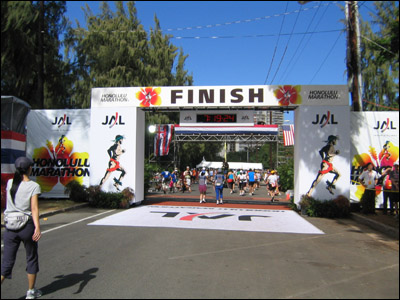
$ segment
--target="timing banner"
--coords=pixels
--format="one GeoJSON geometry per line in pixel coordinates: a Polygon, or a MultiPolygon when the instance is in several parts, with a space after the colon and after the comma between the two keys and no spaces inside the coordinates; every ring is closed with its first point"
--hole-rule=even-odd
{"type": "Polygon", "coordinates": [[[302,106],[297,109],[295,113],[296,118],[295,131],[296,140],[295,155],[295,198],[296,202],[300,201],[302,195],[307,195],[319,200],[330,200],[342,195],[349,199],[350,163],[350,135],[349,131],[350,121],[350,108],[347,106],[336,106],[318,107],[302,106]]]}
{"type": "MultiPolygon", "coordinates": [[[[398,112],[351,112],[351,138],[352,142],[351,155],[352,160],[351,165],[351,201],[360,201],[365,189],[358,183],[358,179],[365,167],[367,163],[372,163],[376,171],[381,174],[387,166],[393,166],[394,162],[398,162],[399,154],[399,117],[398,112]]],[[[383,199],[382,187],[378,186],[376,192],[376,207],[382,207],[383,199]]]]}
{"type": "Polygon", "coordinates": [[[70,110],[31,110],[28,115],[27,122],[27,156],[32,158],[34,162],[33,170],[31,175],[33,179],[41,186],[42,196],[48,198],[60,198],[69,197],[64,192],[66,184],[74,180],[86,186],[89,186],[89,178],[90,172],[88,130],[90,126],[90,109],[70,110]]]}
{"type": "Polygon", "coordinates": [[[143,200],[144,187],[136,182],[143,180],[144,160],[141,158],[144,154],[144,112],[140,111],[134,107],[129,107],[112,109],[108,108],[91,108],[90,145],[91,160],[90,175],[90,186],[100,186],[101,190],[108,192],[119,192],[127,188],[131,189],[135,195],[135,199],[131,199],[131,203],[143,200]],[[136,173],[136,169],[141,171],[136,173]]]}

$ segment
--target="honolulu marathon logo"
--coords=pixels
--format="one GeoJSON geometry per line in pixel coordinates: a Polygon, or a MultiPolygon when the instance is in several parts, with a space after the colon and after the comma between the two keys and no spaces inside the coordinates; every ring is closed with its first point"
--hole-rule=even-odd
{"type": "Polygon", "coordinates": [[[64,186],[65,186],[72,181],[76,181],[82,185],[84,177],[88,177],[90,175],[89,170],[89,154],[86,152],[73,152],[74,143],[65,136],[66,135],[61,135],[57,142],[55,148],[52,141],[47,140],[45,146],[34,149],[33,157],[34,165],[31,176],[36,176],[36,182],[41,185],[42,192],[50,192],[59,181],[64,186]]]}
{"type": "Polygon", "coordinates": [[[289,106],[290,104],[299,105],[302,103],[302,98],[300,93],[301,91],[301,86],[299,85],[294,86],[290,85],[283,85],[285,86],[280,86],[276,89],[274,90],[274,94],[280,106],[289,106]]]}
{"type": "Polygon", "coordinates": [[[141,88],[139,92],[136,93],[136,99],[140,101],[140,107],[160,106],[162,102],[160,96],[161,92],[161,88],[147,87],[145,88],[141,88]]]}

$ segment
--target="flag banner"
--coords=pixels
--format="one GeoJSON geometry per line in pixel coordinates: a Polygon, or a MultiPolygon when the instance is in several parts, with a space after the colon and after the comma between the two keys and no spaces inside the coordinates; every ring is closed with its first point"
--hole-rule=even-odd
{"type": "Polygon", "coordinates": [[[294,125],[292,124],[288,125],[282,125],[283,134],[284,146],[293,146],[294,144],[294,125]]]}
{"type": "Polygon", "coordinates": [[[174,125],[156,125],[156,134],[154,138],[154,155],[157,156],[164,156],[168,155],[174,127],[174,125]]]}

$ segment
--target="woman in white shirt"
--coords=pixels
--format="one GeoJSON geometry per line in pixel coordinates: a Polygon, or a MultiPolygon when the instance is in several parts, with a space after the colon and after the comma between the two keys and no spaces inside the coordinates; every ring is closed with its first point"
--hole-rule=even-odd
{"type": "Polygon", "coordinates": [[[41,296],[41,291],[35,288],[36,276],[39,270],[38,253],[38,242],[41,237],[41,233],[39,219],[38,196],[41,192],[40,186],[35,182],[28,179],[32,171],[33,161],[26,157],[19,157],[15,162],[16,171],[13,179],[10,179],[7,184],[7,206],[4,214],[6,217],[8,213],[21,211],[30,216],[27,224],[22,228],[18,230],[9,230],[6,228],[4,234],[4,247],[1,268],[1,283],[6,278],[11,280],[13,265],[14,267],[17,252],[21,242],[23,242],[25,247],[27,260],[27,272],[29,289],[27,293],[26,299],[34,299],[41,296]]]}

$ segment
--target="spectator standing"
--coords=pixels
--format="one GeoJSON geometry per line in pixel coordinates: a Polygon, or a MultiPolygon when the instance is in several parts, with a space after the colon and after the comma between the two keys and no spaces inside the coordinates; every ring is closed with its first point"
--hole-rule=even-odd
{"type": "Polygon", "coordinates": [[[18,230],[10,230],[6,227],[3,238],[4,248],[2,256],[1,273],[1,284],[5,278],[11,279],[12,273],[16,258],[17,252],[21,242],[23,242],[26,250],[27,264],[26,268],[28,280],[28,288],[26,299],[34,299],[40,297],[42,294],[40,290],[35,289],[36,278],[39,271],[38,242],[41,237],[39,218],[38,196],[41,192],[40,186],[35,182],[30,180],[29,177],[32,171],[33,162],[30,158],[24,157],[19,157],[15,162],[16,171],[13,179],[10,179],[7,184],[7,206],[4,215],[6,216],[12,212],[23,212],[30,216],[26,225],[22,228],[18,230]]]}
{"type": "Polygon", "coordinates": [[[399,163],[395,162],[393,166],[393,170],[390,173],[390,180],[391,178],[392,186],[391,193],[389,194],[390,208],[391,213],[396,215],[396,218],[399,218],[399,167],[399,163]]]}
{"type": "Polygon", "coordinates": [[[199,185],[200,199],[200,203],[206,203],[207,182],[207,175],[205,170],[202,170],[199,176],[199,185]]]}
{"type": "Polygon", "coordinates": [[[190,168],[191,167],[187,166],[186,170],[183,174],[185,179],[185,183],[186,187],[189,191],[190,192],[192,192],[191,188],[192,176],[192,172],[191,174],[190,168]]]}
{"type": "Polygon", "coordinates": [[[380,178],[379,181],[383,186],[383,214],[386,215],[387,215],[387,203],[391,193],[392,185],[390,177],[390,173],[392,170],[392,166],[389,166],[385,168],[385,169],[382,173],[380,178]]]}
{"type": "Polygon", "coordinates": [[[216,195],[216,204],[223,204],[223,189],[224,185],[225,177],[222,172],[222,169],[218,169],[216,172],[216,174],[214,180],[214,184],[216,195]]]}
{"type": "Polygon", "coordinates": [[[362,212],[365,214],[375,214],[375,201],[376,193],[375,189],[378,180],[380,176],[373,168],[373,164],[371,162],[366,165],[366,170],[360,175],[359,179],[360,183],[364,186],[365,190],[360,202],[362,207],[362,212]]]}

